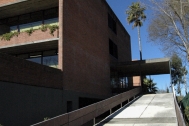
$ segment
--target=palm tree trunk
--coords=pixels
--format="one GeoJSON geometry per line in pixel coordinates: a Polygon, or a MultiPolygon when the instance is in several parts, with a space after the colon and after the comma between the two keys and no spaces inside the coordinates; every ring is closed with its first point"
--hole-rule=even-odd
{"type": "Polygon", "coordinates": [[[140,27],[138,25],[137,30],[138,28],[138,34],[139,46],[140,56],[140,60],[142,60],[142,48],[140,35],[140,27]]]}
{"type": "MultiPolygon", "coordinates": [[[[140,60],[142,60],[142,51],[141,44],[140,31],[140,27],[138,25],[137,30],[138,28],[138,32],[139,46],[140,56],[140,60]]],[[[143,83],[143,79],[141,75],[141,64],[140,66],[140,82],[142,89],[144,87],[143,83]]]]}

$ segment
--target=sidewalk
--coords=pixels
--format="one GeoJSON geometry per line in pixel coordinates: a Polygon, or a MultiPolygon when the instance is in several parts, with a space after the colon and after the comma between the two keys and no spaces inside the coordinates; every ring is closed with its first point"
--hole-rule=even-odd
{"type": "Polygon", "coordinates": [[[171,93],[167,93],[169,94],[154,94],[144,95],[129,105],[125,106],[116,112],[114,113],[98,124],[96,125],[99,126],[177,126],[177,121],[174,103],[173,94],[171,93]]]}

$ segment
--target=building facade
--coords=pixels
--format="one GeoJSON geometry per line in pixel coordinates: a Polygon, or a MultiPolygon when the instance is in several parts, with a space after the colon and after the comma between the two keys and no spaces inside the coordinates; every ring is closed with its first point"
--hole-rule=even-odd
{"type": "MultiPolygon", "coordinates": [[[[43,114],[44,110],[46,115],[42,114],[37,118],[33,119],[34,113],[30,112],[28,117],[26,117],[31,119],[25,119],[24,115],[20,115],[21,119],[26,120],[23,125],[32,123],[35,123],[44,117],[52,117],[65,112],[71,111],[108,97],[112,96],[111,87],[111,81],[112,81],[110,68],[113,63],[131,61],[131,48],[130,37],[114,13],[108,5],[105,0],[88,0],[86,1],[80,0],[6,0],[1,0],[0,3],[0,39],[0,49],[2,61],[6,61],[0,65],[3,66],[10,65],[14,67],[14,61],[17,68],[12,69],[7,67],[4,76],[0,77],[0,84],[4,87],[2,92],[1,99],[7,94],[6,90],[11,91],[9,87],[12,86],[12,90],[18,90],[22,89],[25,100],[28,98],[30,102],[25,105],[34,103],[32,102],[40,102],[40,100],[33,100],[38,97],[46,101],[33,106],[32,110],[39,111],[43,114]],[[51,104],[51,100],[55,104],[46,108],[44,104],[51,104]],[[59,112],[48,112],[50,108],[54,108],[54,110],[59,112]],[[33,97],[32,92],[36,92],[37,97],[33,97]],[[36,107],[41,105],[42,105],[44,109],[38,108],[36,107]],[[53,70],[54,74],[50,75],[53,70]],[[22,68],[22,72],[18,70],[22,68]],[[55,109],[58,104],[60,106],[55,109]],[[15,73],[16,71],[20,73],[15,73]]],[[[131,83],[129,79],[125,77],[123,82],[122,78],[122,84],[124,88],[129,87],[128,83],[131,83]]],[[[9,101],[14,99],[12,95],[19,92],[12,91],[14,94],[8,93],[8,97],[9,101]]],[[[5,118],[2,120],[2,125],[10,124],[5,118]]],[[[19,112],[23,107],[17,107],[19,112]]],[[[0,108],[2,110],[7,107],[5,106],[0,108]]],[[[8,112],[8,110],[4,110],[4,114],[8,112]]],[[[3,71],[5,67],[0,67],[3,71]]],[[[22,101],[18,104],[24,104],[22,101]]],[[[10,115],[6,114],[7,118],[10,115]]],[[[22,124],[18,122],[16,124],[22,124]]],[[[18,98],[22,96],[17,96],[18,98]]]]}

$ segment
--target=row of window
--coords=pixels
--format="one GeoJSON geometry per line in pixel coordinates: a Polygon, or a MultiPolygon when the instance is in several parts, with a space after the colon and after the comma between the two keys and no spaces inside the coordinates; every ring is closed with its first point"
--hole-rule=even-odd
{"type": "Polygon", "coordinates": [[[48,50],[50,51],[45,51],[30,53],[23,54],[17,55],[17,57],[28,60],[29,61],[35,62],[36,63],[41,64],[52,67],[57,68],[58,68],[58,55],[57,50],[48,50]]]}
{"type": "Polygon", "coordinates": [[[128,81],[128,77],[115,77],[111,78],[111,84],[112,88],[127,88],[129,86],[128,81]]]}
{"type": "Polygon", "coordinates": [[[44,10],[33,12],[21,15],[16,16],[3,19],[0,19],[0,23],[5,24],[9,26],[12,26],[20,24],[25,24],[33,22],[41,21],[49,19],[56,18],[58,17],[58,7],[54,7],[56,8],[52,8],[44,10]]]}
{"type": "MultiPolygon", "coordinates": [[[[28,60],[29,61],[30,61],[41,64],[46,65],[48,66],[57,68],[58,64],[58,51],[56,50],[47,50],[49,51],[44,51],[38,52],[28,53],[16,55],[17,57],[28,60]]],[[[118,59],[118,55],[117,46],[116,44],[112,42],[113,41],[109,39],[109,53],[113,56],[118,59]]]]}
{"type": "Polygon", "coordinates": [[[58,18],[54,18],[52,19],[46,19],[48,20],[34,22],[23,24],[12,26],[10,28],[11,33],[12,32],[17,31],[21,32],[27,30],[31,29],[31,28],[35,29],[39,29],[40,28],[42,24],[47,25],[47,24],[50,25],[58,25],[58,18]]]}

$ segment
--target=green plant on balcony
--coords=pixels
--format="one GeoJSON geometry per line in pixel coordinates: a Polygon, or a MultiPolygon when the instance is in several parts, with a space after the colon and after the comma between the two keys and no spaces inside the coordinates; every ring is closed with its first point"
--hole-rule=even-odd
{"type": "MultiPolygon", "coordinates": [[[[30,36],[34,31],[39,29],[43,32],[47,31],[48,28],[50,30],[50,34],[54,36],[54,32],[60,27],[57,25],[42,25],[40,28],[36,29],[31,28],[28,30],[23,31],[21,32],[25,32],[30,36]]],[[[17,36],[21,33],[19,32],[8,32],[10,33],[6,33],[1,36],[0,35],[1,40],[11,41],[10,40],[11,38],[15,36],[17,36]]]]}
{"type": "Polygon", "coordinates": [[[31,29],[24,31],[30,36],[35,30],[33,28],[29,28],[31,29]]]}
{"type": "Polygon", "coordinates": [[[54,34],[53,33],[59,28],[58,25],[49,25],[48,27],[50,31],[50,34],[54,36],[54,34]]]}
{"type": "Polygon", "coordinates": [[[53,33],[59,28],[58,25],[50,25],[46,24],[48,25],[43,25],[38,29],[41,29],[42,33],[43,32],[47,31],[48,28],[50,30],[50,34],[54,36],[54,34],[53,33]]]}
{"type": "Polygon", "coordinates": [[[49,117],[45,117],[44,120],[45,121],[49,120],[50,118],[49,117]]]}
{"type": "Polygon", "coordinates": [[[42,25],[39,29],[43,32],[47,31],[48,27],[50,26],[48,25],[42,25]]]}
{"type": "Polygon", "coordinates": [[[11,41],[10,40],[11,38],[15,36],[18,36],[19,34],[19,32],[9,32],[11,33],[6,33],[1,36],[1,40],[11,41]]]}

